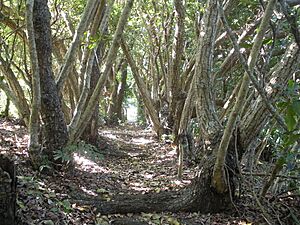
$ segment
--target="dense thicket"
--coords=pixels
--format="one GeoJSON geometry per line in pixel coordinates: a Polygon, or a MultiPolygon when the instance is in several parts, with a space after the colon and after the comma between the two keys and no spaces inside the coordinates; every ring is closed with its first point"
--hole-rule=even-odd
{"type": "Polygon", "coordinates": [[[7,98],[5,113],[7,117],[11,101],[16,108],[16,112],[28,128],[30,133],[29,154],[32,165],[36,168],[46,165],[55,168],[65,160],[71,146],[82,140],[93,145],[99,145],[98,131],[101,120],[112,126],[126,121],[126,110],[133,105],[138,109],[138,123],[151,125],[159,139],[169,139],[177,146],[178,160],[178,176],[181,177],[184,159],[199,166],[199,173],[188,188],[177,193],[165,193],[143,196],[121,199],[108,203],[96,203],[100,212],[107,213],[149,211],[194,211],[211,212],[222,211],[232,203],[242,162],[246,162],[248,170],[252,170],[267,145],[274,146],[274,169],[260,196],[265,196],[277,175],[284,172],[288,174],[298,172],[299,154],[299,127],[300,115],[299,84],[300,41],[299,28],[299,0],[243,1],[232,0],[182,1],[124,1],[88,0],[85,4],[81,1],[59,1],[27,0],[26,5],[21,1],[2,1],[0,16],[0,88],[7,98]]]}

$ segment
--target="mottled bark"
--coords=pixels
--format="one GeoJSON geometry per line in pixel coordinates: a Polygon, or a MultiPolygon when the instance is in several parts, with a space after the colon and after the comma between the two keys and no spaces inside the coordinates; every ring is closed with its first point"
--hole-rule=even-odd
{"type": "Polygon", "coordinates": [[[61,149],[66,145],[68,138],[67,127],[65,122],[57,87],[52,74],[52,60],[51,56],[52,52],[52,45],[50,23],[51,16],[48,8],[47,1],[43,0],[35,0],[33,11],[33,20],[37,53],[40,74],[41,94],[41,114],[44,126],[45,154],[47,155],[49,160],[53,161],[53,157],[54,151],[61,149]]]}
{"type": "Polygon", "coordinates": [[[16,223],[15,219],[16,209],[16,183],[17,185],[16,176],[16,171],[15,166],[13,161],[2,155],[0,155],[0,217],[1,225],[15,225],[16,223]]]}
{"type": "Polygon", "coordinates": [[[217,113],[215,107],[215,102],[213,90],[212,69],[214,46],[215,41],[216,37],[218,17],[218,13],[217,0],[209,0],[208,3],[205,15],[201,22],[200,30],[200,34],[198,42],[198,46],[196,58],[194,79],[196,91],[195,92],[195,96],[197,100],[196,106],[201,134],[202,139],[208,139],[222,128],[218,120],[217,113]]]}
{"type": "MultiPolygon", "coordinates": [[[[266,77],[268,82],[265,87],[268,99],[273,100],[277,99],[285,89],[277,87],[285,87],[289,79],[291,79],[293,75],[297,70],[299,68],[300,54],[299,48],[298,48],[296,43],[292,43],[292,44],[288,46],[286,52],[282,58],[273,68],[266,77]]],[[[244,147],[248,146],[256,140],[259,134],[270,118],[270,114],[263,100],[259,96],[251,105],[245,115],[242,119],[240,124],[241,130],[241,138],[244,147]]]]}
{"type": "Polygon", "coordinates": [[[32,71],[32,99],[30,119],[29,126],[29,155],[32,163],[35,168],[38,164],[39,160],[40,146],[39,136],[40,132],[40,117],[39,119],[41,103],[40,82],[39,67],[35,39],[33,21],[33,12],[34,0],[28,0],[26,4],[26,17],[28,36],[28,41],[30,54],[30,58],[32,71]]]}
{"type": "MultiPolygon", "coordinates": [[[[176,109],[178,105],[178,101],[180,100],[180,89],[181,85],[180,80],[182,59],[184,47],[184,34],[185,28],[184,24],[185,16],[185,8],[182,0],[174,0],[175,10],[175,17],[176,23],[175,28],[175,32],[173,44],[171,61],[169,69],[168,77],[171,89],[171,93],[169,107],[168,123],[168,127],[172,129],[176,120],[176,109]]],[[[177,133],[177,131],[174,132],[177,133]]]]}
{"type": "Polygon", "coordinates": [[[125,6],[121,16],[118,23],[117,28],[115,32],[114,37],[109,50],[107,57],[104,71],[102,75],[98,81],[94,90],[86,106],[84,113],[83,113],[79,122],[75,129],[70,132],[70,138],[69,143],[73,143],[76,139],[80,137],[87,125],[94,112],[93,110],[99,98],[99,96],[103,88],[108,77],[110,71],[115,60],[117,56],[117,51],[119,48],[119,40],[120,40],[128,18],[132,9],[134,0],[128,0],[125,6]]]}
{"type": "Polygon", "coordinates": [[[119,123],[118,121],[124,121],[124,119],[122,113],[122,104],[124,100],[125,94],[126,83],[127,77],[127,62],[124,62],[121,69],[121,78],[120,82],[116,80],[114,84],[113,92],[110,106],[108,112],[109,121],[107,122],[110,124],[115,124],[115,125],[119,123]]]}
{"type": "MultiPolygon", "coordinates": [[[[226,179],[225,168],[225,160],[227,152],[228,145],[232,136],[233,131],[234,127],[242,109],[244,103],[247,97],[247,93],[249,88],[250,78],[246,72],[243,77],[242,83],[238,93],[236,101],[232,111],[231,112],[223,134],[222,140],[218,149],[216,163],[215,162],[212,184],[220,193],[227,191],[226,179]]],[[[254,42],[248,61],[248,65],[250,73],[252,74],[254,70],[254,67],[258,57],[263,40],[264,35],[266,31],[271,17],[273,13],[273,9],[275,5],[276,0],[270,0],[265,12],[257,34],[255,37],[254,42]]]]}
{"type": "Polygon", "coordinates": [[[67,52],[63,66],[61,69],[57,79],[57,86],[59,91],[62,89],[63,85],[69,74],[73,64],[75,61],[76,52],[80,43],[81,43],[80,39],[83,35],[86,30],[88,25],[89,25],[91,18],[91,14],[96,6],[97,2],[96,0],[89,0],[82,15],[81,19],[74,36],[70,47],[67,52]]]}
{"type": "MultiPolygon", "coordinates": [[[[93,114],[82,135],[81,138],[87,142],[91,144],[97,145],[96,144],[98,140],[99,117],[99,99],[95,104],[93,111],[93,114]]],[[[91,97],[92,93],[96,86],[97,82],[98,81],[100,77],[99,64],[99,59],[101,61],[103,57],[102,57],[104,50],[104,41],[100,41],[102,42],[98,45],[96,53],[96,60],[94,60],[91,75],[91,80],[89,94],[87,100],[91,97]]]]}

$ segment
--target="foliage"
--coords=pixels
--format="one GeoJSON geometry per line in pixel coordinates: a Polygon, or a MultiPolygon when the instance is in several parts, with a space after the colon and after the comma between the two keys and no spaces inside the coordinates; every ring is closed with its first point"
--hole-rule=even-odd
{"type": "Polygon", "coordinates": [[[79,143],[72,145],[66,146],[64,149],[55,151],[54,158],[56,160],[60,160],[65,163],[69,164],[72,161],[74,153],[85,156],[94,160],[97,159],[103,159],[103,155],[97,152],[97,148],[93,145],[83,142],[85,141],[80,141],[79,143]]]}
{"type": "MultiPolygon", "coordinates": [[[[287,173],[296,175],[300,173],[300,146],[299,142],[300,138],[300,102],[299,81],[290,80],[288,83],[288,86],[282,97],[280,103],[279,101],[277,105],[279,109],[284,115],[285,121],[289,132],[286,132],[281,129],[275,128],[272,132],[271,139],[273,140],[275,153],[279,158],[281,163],[285,166],[285,169],[287,173]]],[[[291,181],[290,184],[295,185],[294,181],[291,181]]]]}

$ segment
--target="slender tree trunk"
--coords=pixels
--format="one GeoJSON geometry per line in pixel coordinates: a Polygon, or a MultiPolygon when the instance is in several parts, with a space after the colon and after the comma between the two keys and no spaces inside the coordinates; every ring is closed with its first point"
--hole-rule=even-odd
{"type": "Polygon", "coordinates": [[[30,53],[31,67],[33,72],[32,75],[32,98],[31,111],[29,127],[29,136],[30,134],[29,143],[29,155],[31,159],[31,162],[36,169],[37,169],[39,162],[40,158],[39,157],[41,148],[40,147],[39,137],[40,131],[40,117],[39,119],[41,103],[40,83],[40,79],[38,59],[36,48],[35,38],[34,33],[33,16],[33,12],[34,0],[28,0],[26,4],[26,17],[28,36],[28,40],[30,53]]]}
{"type": "MultiPolygon", "coordinates": [[[[17,98],[11,98],[11,99],[14,103],[21,117],[24,121],[27,127],[29,125],[29,121],[30,113],[29,106],[25,97],[25,94],[21,86],[18,81],[18,80],[10,66],[10,64],[0,56],[0,70],[3,74],[8,84],[10,92],[11,92],[15,93],[13,95],[17,98]]],[[[7,90],[6,92],[7,96],[12,96],[7,90]]]]}
{"type": "Polygon", "coordinates": [[[9,116],[9,111],[11,102],[9,98],[7,96],[6,101],[5,108],[3,114],[5,118],[8,118],[9,116]]]}
{"type": "Polygon", "coordinates": [[[185,8],[182,0],[174,0],[175,10],[175,15],[176,21],[174,42],[172,51],[172,55],[168,77],[171,81],[170,80],[171,86],[171,101],[169,104],[168,127],[174,129],[176,118],[176,109],[178,105],[178,101],[180,100],[180,88],[181,84],[180,83],[181,79],[180,78],[182,59],[184,47],[184,34],[185,28],[184,24],[185,16],[185,8]]]}
{"type": "Polygon", "coordinates": [[[53,155],[54,151],[62,149],[67,144],[68,138],[67,127],[65,122],[57,87],[52,74],[52,62],[51,53],[52,55],[50,20],[51,16],[49,10],[46,0],[34,0],[33,16],[33,20],[36,46],[40,76],[41,92],[41,113],[44,124],[44,133],[43,133],[45,141],[45,153],[50,161],[54,161],[53,155]]]}
{"type": "Polygon", "coordinates": [[[70,138],[69,143],[72,143],[79,138],[86,127],[91,118],[93,114],[93,110],[101,92],[103,88],[108,77],[108,75],[116,58],[120,40],[124,29],[133,6],[134,0],[128,0],[125,6],[121,16],[118,23],[116,31],[107,56],[104,72],[98,81],[91,97],[89,100],[78,124],[74,129],[70,130],[70,138]]]}
{"type": "Polygon", "coordinates": [[[91,15],[93,11],[96,7],[96,4],[98,4],[96,0],[89,0],[85,8],[84,12],[78,25],[77,29],[73,38],[72,43],[69,49],[65,58],[65,61],[62,68],[61,69],[57,79],[58,92],[59,91],[61,90],[63,86],[65,81],[69,74],[73,64],[75,60],[76,52],[80,43],[80,39],[83,35],[87,28],[91,20],[91,15]]]}
{"type": "MultiPolygon", "coordinates": [[[[222,139],[217,153],[217,157],[216,162],[214,168],[213,178],[212,183],[216,190],[220,193],[228,191],[228,188],[226,184],[225,163],[228,145],[229,145],[236,122],[239,115],[242,109],[244,103],[247,97],[247,93],[249,88],[250,78],[246,72],[243,77],[242,83],[237,96],[236,102],[232,111],[230,115],[224,131],[222,139]]],[[[257,60],[263,40],[264,35],[268,27],[269,21],[273,13],[273,9],[277,0],[271,0],[268,4],[261,23],[257,34],[254,40],[254,43],[249,57],[248,64],[250,73],[253,73],[255,64],[257,60]]]]}
{"type": "Polygon", "coordinates": [[[125,92],[127,76],[127,62],[124,62],[122,66],[121,67],[121,81],[115,81],[112,97],[112,102],[109,108],[108,113],[109,120],[109,124],[115,124],[115,125],[119,123],[118,121],[123,121],[124,119],[122,113],[122,104],[125,96],[125,92]]]}
{"type": "MultiPolygon", "coordinates": [[[[95,105],[93,110],[93,114],[82,135],[81,138],[87,142],[91,144],[96,145],[98,140],[99,134],[98,136],[99,120],[99,100],[98,100],[95,105]]],[[[98,81],[100,77],[99,64],[99,59],[100,61],[104,58],[102,57],[104,50],[104,41],[101,41],[101,42],[97,48],[96,54],[96,58],[93,65],[91,76],[91,81],[88,99],[91,97],[92,93],[96,86],[97,82],[98,81]]]]}
{"type": "Polygon", "coordinates": [[[123,39],[121,42],[121,46],[125,56],[131,68],[133,75],[134,78],[139,90],[146,108],[147,109],[152,123],[153,123],[153,127],[158,136],[161,136],[164,132],[158,116],[158,114],[155,109],[154,105],[151,98],[146,85],[139,75],[139,71],[138,68],[129,51],[129,49],[123,39]]]}

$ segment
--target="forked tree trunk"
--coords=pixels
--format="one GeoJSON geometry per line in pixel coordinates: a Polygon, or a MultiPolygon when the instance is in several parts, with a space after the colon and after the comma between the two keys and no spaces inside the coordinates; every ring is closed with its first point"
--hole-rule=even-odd
{"type": "Polygon", "coordinates": [[[110,48],[108,52],[104,71],[103,72],[95,87],[94,91],[89,100],[83,113],[82,114],[77,126],[73,130],[69,130],[69,144],[73,143],[79,138],[86,127],[92,116],[94,111],[93,110],[95,106],[99,99],[100,94],[105,84],[108,77],[110,71],[117,56],[117,52],[119,48],[119,43],[118,43],[121,38],[122,34],[133,6],[134,0],[128,0],[125,5],[124,9],[119,19],[118,23],[110,48]]]}
{"type": "Polygon", "coordinates": [[[15,225],[16,201],[16,174],[14,162],[7,158],[2,155],[0,155],[0,221],[1,225],[15,225]]]}
{"type": "MultiPolygon", "coordinates": [[[[216,161],[216,156],[219,151],[219,145],[221,141],[222,133],[214,132],[214,139],[210,139],[210,149],[214,150],[208,152],[202,159],[198,173],[189,186],[182,190],[177,192],[171,192],[151,193],[143,195],[130,195],[116,196],[110,202],[92,199],[91,201],[76,201],[79,203],[95,205],[100,213],[104,214],[119,213],[157,212],[167,211],[174,212],[181,211],[209,213],[223,211],[229,207],[234,199],[235,187],[235,182],[238,171],[238,161],[243,153],[249,146],[251,142],[255,137],[249,136],[245,136],[244,132],[248,132],[249,127],[244,119],[241,126],[243,130],[241,137],[239,129],[232,133],[229,138],[227,150],[225,154],[224,169],[224,183],[226,183],[226,188],[216,189],[212,184],[214,165],[216,161]],[[246,143],[245,139],[252,139],[246,143]]],[[[288,76],[292,74],[296,71],[299,60],[299,51],[293,43],[288,48],[284,57],[272,70],[272,77],[270,84],[284,85],[288,76]],[[288,73],[284,73],[285,69],[288,73]]],[[[251,120],[257,125],[255,120],[257,116],[263,115],[263,121],[267,120],[268,111],[266,110],[265,103],[260,100],[255,104],[252,112],[248,115],[251,120]]],[[[254,131],[256,138],[262,129],[261,125],[251,131],[254,131]]],[[[276,94],[267,93],[271,96],[277,96],[281,90],[276,89],[276,94]]]]}

